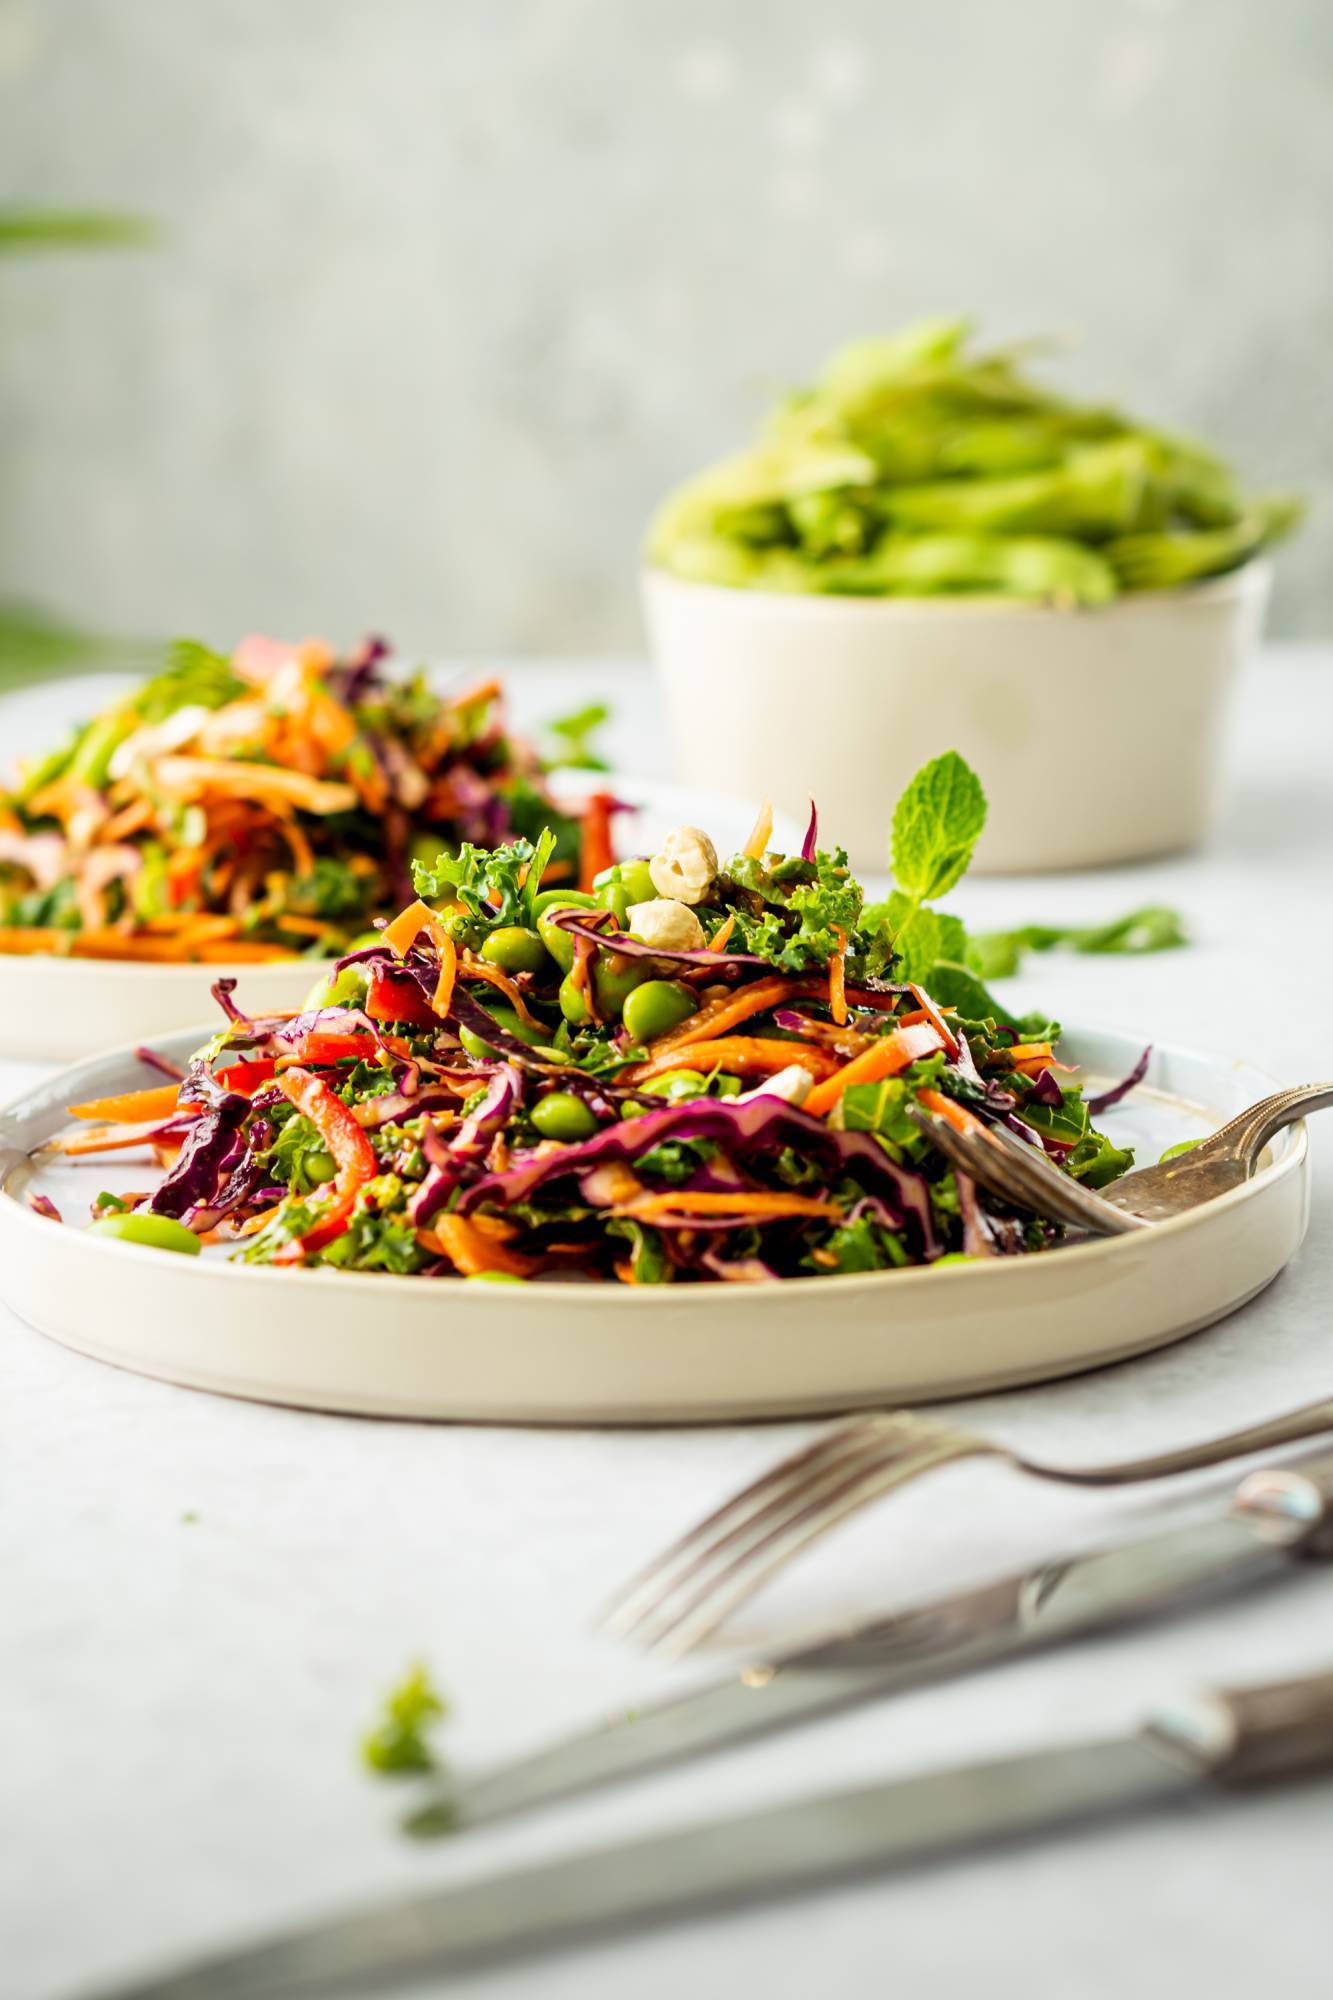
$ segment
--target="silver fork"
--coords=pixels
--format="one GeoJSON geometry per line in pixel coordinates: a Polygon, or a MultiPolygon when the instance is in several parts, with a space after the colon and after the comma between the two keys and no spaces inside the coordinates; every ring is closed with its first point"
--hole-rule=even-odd
{"type": "MultiPolygon", "coordinates": [[[[704,1638],[794,1555],[866,1505],[940,1465],[971,1457],[998,1457],[1035,1477],[1086,1486],[1133,1483],[1225,1461],[1271,1445],[1333,1429],[1332,1400],[1309,1405],[1249,1429],[1153,1457],[1082,1469],[1051,1467],[1022,1457],[985,1438],[907,1413],[866,1413],[833,1430],[738,1494],[631,1579],[606,1610],[607,1629],[682,1654],[704,1638]]],[[[1288,1088],[1256,1103],[1178,1159],[1128,1174],[1104,1196],[1084,1188],[1054,1167],[1038,1149],[993,1126],[964,1133],[921,1111],[919,1121],[952,1163],[1011,1204],[1101,1235],[1136,1230],[1207,1201],[1250,1178],[1272,1135],[1310,1111],[1333,1104],[1333,1083],[1288,1088]]]]}
{"type": "Polygon", "coordinates": [[[1153,1455],[1087,1467],[1058,1466],[1030,1458],[988,1438],[908,1412],[870,1413],[846,1421],[777,1465],[717,1509],[634,1576],[605,1608],[604,1629],[678,1657],[695,1647],[794,1556],[865,1505],[939,1467],[971,1458],[990,1457],[1039,1480],[1084,1487],[1131,1485],[1228,1462],[1260,1450],[1333,1430],[1333,1397],[1214,1438],[1153,1455]]]}
{"type": "Polygon", "coordinates": [[[1179,1214],[1223,1194],[1251,1177],[1265,1148],[1276,1132],[1313,1111],[1333,1104],[1333,1083],[1317,1083],[1284,1089],[1246,1109],[1192,1149],[1171,1160],[1130,1173],[1100,1194],[1081,1186],[1053,1165],[1040,1148],[1023,1142],[1004,1128],[979,1122],[961,1132],[936,1115],[913,1106],[911,1114],[950,1163],[1003,1200],[1046,1218],[1100,1235],[1126,1233],[1179,1214]]]}

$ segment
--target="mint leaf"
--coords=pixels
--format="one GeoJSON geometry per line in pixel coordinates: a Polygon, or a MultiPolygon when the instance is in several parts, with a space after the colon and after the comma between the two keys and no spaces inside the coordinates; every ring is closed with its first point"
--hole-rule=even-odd
{"type": "Polygon", "coordinates": [[[918,770],[899,800],[894,812],[892,834],[892,866],[897,885],[918,903],[935,899],[955,886],[965,872],[986,818],[986,798],[977,776],[956,751],[950,751],[918,770]]]}
{"type": "Polygon", "coordinates": [[[897,978],[925,986],[941,955],[941,925],[937,913],[917,906],[914,899],[900,890],[895,890],[888,899],[887,912],[890,932],[895,940],[897,962],[894,969],[897,978]]]}
{"type": "Polygon", "coordinates": [[[1189,941],[1180,913],[1167,906],[1145,906],[1101,925],[1086,927],[1028,925],[1011,930],[974,934],[967,942],[965,963],[983,980],[1008,976],[1018,971],[1028,951],[1044,952],[1063,945],[1084,954],[1135,955],[1181,947],[1189,941]]]}

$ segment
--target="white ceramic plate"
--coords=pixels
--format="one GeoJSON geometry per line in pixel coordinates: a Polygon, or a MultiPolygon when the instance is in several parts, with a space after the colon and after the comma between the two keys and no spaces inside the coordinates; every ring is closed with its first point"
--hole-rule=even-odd
{"type": "MultiPolygon", "coordinates": [[[[547,1283],[508,1287],[329,1271],[279,1272],[205,1256],[195,1260],[110,1241],[36,1215],[25,1197],[43,1190],[75,1221],[99,1189],[149,1185],[153,1170],[124,1156],[89,1164],[32,1164],[28,1154],[64,1123],[67,1104],[154,1080],[131,1049],[89,1061],[29,1092],[0,1117],[0,1295],[33,1327],[96,1358],[192,1387],[313,1408],[415,1418],[587,1424],[751,1419],[962,1395],[1077,1372],[1167,1344],[1218,1319],[1268,1284],[1301,1243],[1308,1212],[1306,1135],[1300,1125],[1278,1136],[1268,1162],[1246,1187],[1151,1231],[1014,1260],[757,1286],[687,1285],[647,1289],[547,1283]]],[[[1145,1085],[1101,1121],[1114,1134],[1137,1141],[1144,1164],[1177,1139],[1200,1135],[1273,1087],[1260,1071],[1172,1048],[1157,1049],[1145,1085]]],[[[1068,1033],[1061,1052],[1097,1080],[1125,1075],[1140,1051],[1123,1033],[1068,1033]]],[[[198,1038],[186,1033],[160,1045],[182,1060],[198,1038]]]]}
{"type": "MultiPolygon", "coordinates": [[[[302,958],[257,965],[169,965],[0,954],[0,1057],[69,1061],[128,1042],[143,1042],[218,1017],[209,989],[220,976],[240,980],[248,1010],[258,1012],[298,1006],[320,973],[320,963],[302,958]]],[[[564,771],[552,775],[552,790],[559,802],[575,805],[592,789],[608,789],[635,809],[617,820],[616,839],[622,853],[649,852],[671,827],[684,823],[703,825],[721,848],[739,849],[751,831],[757,809],[743,800],[620,775],[564,771]]],[[[775,824],[775,843],[798,848],[802,833],[787,820],[775,824]]]]}

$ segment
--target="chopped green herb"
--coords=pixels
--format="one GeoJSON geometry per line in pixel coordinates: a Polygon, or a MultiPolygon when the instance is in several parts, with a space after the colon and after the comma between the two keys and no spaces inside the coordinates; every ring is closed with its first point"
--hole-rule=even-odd
{"type": "Polygon", "coordinates": [[[448,1714],[447,1704],[434,1687],[424,1663],[414,1663],[400,1683],[385,1698],[380,1720],[362,1740],[362,1755],[367,1766],[379,1775],[398,1776],[432,1772],[438,1768],[438,1759],[428,1738],[448,1714]]]}

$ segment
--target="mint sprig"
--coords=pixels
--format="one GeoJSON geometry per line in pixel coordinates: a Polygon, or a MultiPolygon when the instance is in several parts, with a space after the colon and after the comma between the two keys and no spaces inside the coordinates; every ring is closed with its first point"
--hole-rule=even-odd
{"type": "Polygon", "coordinates": [[[979,779],[959,753],[950,750],[918,770],[895,807],[892,830],[892,869],[899,889],[913,897],[918,905],[946,894],[965,874],[986,818],[986,798],[979,779]]]}

